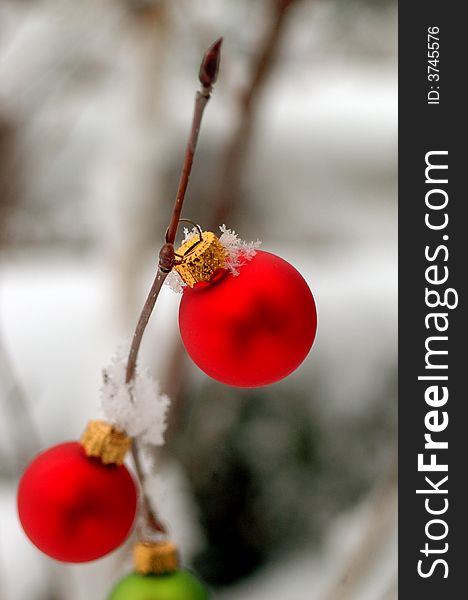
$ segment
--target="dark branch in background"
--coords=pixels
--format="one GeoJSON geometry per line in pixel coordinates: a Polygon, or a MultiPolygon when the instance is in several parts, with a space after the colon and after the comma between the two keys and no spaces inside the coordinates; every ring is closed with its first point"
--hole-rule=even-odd
{"type": "Polygon", "coordinates": [[[247,155],[246,151],[252,137],[253,125],[257,112],[258,103],[266,83],[275,65],[278,48],[281,42],[286,27],[288,10],[298,0],[272,0],[272,13],[270,26],[257,51],[253,60],[250,80],[239,98],[240,116],[238,123],[226,148],[222,161],[219,178],[216,187],[212,190],[210,198],[213,209],[211,227],[216,228],[225,221],[235,203],[235,199],[247,155]]]}
{"type": "MultiPolygon", "coordinates": [[[[201,87],[196,96],[192,123],[172,215],[165,237],[165,242],[160,251],[158,269],[149,293],[140,315],[132,341],[126,369],[126,383],[131,385],[134,378],[139,350],[143,335],[164,281],[174,265],[174,243],[192,167],[204,110],[210,98],[213,87],[218,75],[222,42],[220,37],[206,52],[202,60],[199,75],[201,87]]],[[[142,491],[144,508],[148,525],[160,533],[165,533],[166,529],[156,516],[145,488],[145,475],[141,462],[137,440],[133,439],[132,444],[132,453],[136,472],[142,491]]]]}
{"type": "MultiPolygon", "coordinates": [[[[208,229],[216,230],[219,225],[225,223],[236,200],[238,186],[246,160],[248,160],[247,149],[252,136],[255,119],[258,113],[259,101],[268,79],[275,66],[278,48],[286,31],[288,9],[298,0],[272,0],[272,12],[270,24],[255,53],[250,70],[251,76],[239,98],[239,120],[222,154],[221,165],[215,188],[208,190],[208,205],[212,211],[208,229]]],[[[183,379],[181,371],[184,367],[185,352],[179,340],[173,350],[163,387],[172,399],[166,438],[168,448],[178,426],[183,408],[180,393],[180,384],[183,379]]]]}

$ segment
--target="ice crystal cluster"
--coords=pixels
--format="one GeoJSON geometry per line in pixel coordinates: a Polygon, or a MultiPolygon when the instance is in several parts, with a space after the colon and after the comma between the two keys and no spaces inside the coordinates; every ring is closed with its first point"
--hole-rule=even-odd
{"type": "Polygon", "coordinates": [[[160,446],[164,444],[164,433],[167,425],[166,417],[170,402],[169,397],[161,393],[159,382],[154,379],[146,369],[142,369],[137,366],[134,379],[129,385],[125,381],[128,350],[122,345],[113,357],[111,364],[103,370],[103,384],[101,388],[101,406],[106,420],[132,437],[138,438],[143,444],[148,445],[160,446]]]}
{"type": "MultiPolygon", "coordinates": [[[[239,276],[240,268],[254,257],[258,248],[261,244],[261,241],[251,242],[247,242],[239,238],[238,234],[233,230],[227,229],[225,225],[220,226],[221,235],[219,240],[225,250],[226,269],[230,271],[232,275],[239,276]]],[[[166,283],[171,289],[177,293],[181,293],[185,285],[178,273],[173,269],[166,279],[166,283]]],[[[196,237],[199,235],[198,231],[195,227],[191,230],[184,228],[184,242],[196,237]]]]}

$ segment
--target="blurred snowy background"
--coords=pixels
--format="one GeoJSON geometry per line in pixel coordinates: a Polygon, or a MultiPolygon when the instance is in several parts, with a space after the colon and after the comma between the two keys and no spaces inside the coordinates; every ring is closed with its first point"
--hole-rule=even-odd
{"type": "Polygon", "coordinates": [[[158,507],[182,550],[185,562],[197,570],[223,600],[396,600],[396,244],[396,6],[387,0],[296,0],[283,15],[278,0],[257,2],[217,0],[1,0],[0,9],[0,600],[104,600],[113,583],[129,569],[127,547],[98,563],[81,566],[60,565],[40,555],[25,538],[16,518],[15,493],[18,474],[38,449],[79,436],[87,420],[97,416],[101,371],[120,342],[130,337],[150,282],[172,203],[191,116],[199,62],[205,48],[221,34],[225,37],[221,75],[206,113],[184,215],[207,226],[212,219],[237,230],[244,239],[262,239],[265,247],[293,263],[306,277],[316,297],[319,314],[318,338],[307,361],[288,379],[267,389],[238,391],[207,380],[188,362],[177,340],[177,295],[165,289],[145,339],[141,358],[176,401],[167,443],[153,487],[158,507]]]}

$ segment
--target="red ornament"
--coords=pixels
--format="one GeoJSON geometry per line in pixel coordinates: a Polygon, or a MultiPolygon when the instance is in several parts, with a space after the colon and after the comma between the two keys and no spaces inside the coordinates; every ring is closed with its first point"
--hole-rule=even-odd
{"type": "Polygon", "coordinates": [[[179,326],[183,342],[191,358],[206,374],[223,383],[239,387],[256,387],[273,383],[287,376],[299,366],[307,355],[315,338],[317,323],[315,302],[307,283],[298,271],[286,261],[268,252],[257,251],[254,257],[241,268],[238,276],[219,270],[209,282],[200,282],[184,289],[179,311],[179,326]]]}
{"type": "Polygon", "coordinates": [[[60,561],[76,563],[89,561],[102,557],[120,546],[128,535],[135,519],[137,504],[137,491],[132,477],[124,465],[104,465],[99,458],[89,458],[79,442],[67,442],[53,447],[36,457],[23,474],[18,491],[18,510],[21,523],[28,537],[43,552],[60,561]]]}

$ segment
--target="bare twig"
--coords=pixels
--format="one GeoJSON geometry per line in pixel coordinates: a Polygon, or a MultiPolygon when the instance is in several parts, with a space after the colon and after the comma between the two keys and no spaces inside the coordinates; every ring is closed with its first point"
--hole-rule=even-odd
{"type": "Polygon", "coordinates": [[[201,88],[196,95],[192,124],[171,219],[166,234],[165,243],[160,250],[158,270],[154,281],[141,313],[133,338],[128,360],[126,374],[126,384],[130,383],[134,376],[138,352],[145,329],[164,281],[174,264],[174,243],[192,167],[202,119],[207,102],[210,98],[213,86],[217,78],[219,67],[222,38],[219,38],[206,52],[202,61],[199,74],[201,88]]]}
{"type": "MultiPolygon", "coordinates": [[[[138,353],[145,330],[164,281],[174,264],[174,243],[192,167],[204,110],[210,98],[213,86],[216,81],[219,69],[222,38],[219,38],[205,53],[200,67],[199,76],[201,87],[196,96],[192,124],[173,210],[165,238],[165,242],[160,251],[158,269],[149,293],[140,315],[132,341],[126,369],[126,383],[131,385],[135,375],[138,353]]],[[[165,533],[166,529],[156,515],[145,489],[146,477],[141,463],[138,442],[133,438],[132,445],[132,452],[136,473],[139,480],[143,495],[143,503],[147,521],[150,526],[158,532],[165,533]]]]}
{"type": "Polygon", "coordinates": [[[151,500],[146,489],[146,476],[141,461],[138,444],[135,438],[132,441],[131,452],[137,477],[140,483],[143,507],[147,524],[155,531],[163,534],[167,533],[167,528],[156,514],[156,512],[152,505],[151,500]]]}
{"type": "Polygon", "coordinates": [[[177,229],[181,214],[182,207],[189,179],[200,128],[203,112],[212,92],[212,88],[217,79],[220,61],[220,52],[223,38],[219,38],[207,51],[202,62],[199,73],[199,79],[202,86],[196,95],[195,104],[192,126],[187,147],[182,171],[179,183],[174,209],[170,224],[166,236],[166,242],[174,244],[177,229]]]}
{"type": "MultiPolygon", "coordinates": [[[[127,363],[126,372],[126,383],[129,384],[134,378],[138,354],[142,339],[147,325],[155,305],[156,301],[168,272],[162,268],[161,263],[163,259],[160,254],[160,261],[157,273],[145,302],[135,330],[127,363]]],[[[168,255],[168,264],[171,259],[168,255]]]]}

